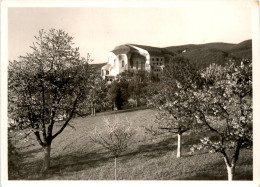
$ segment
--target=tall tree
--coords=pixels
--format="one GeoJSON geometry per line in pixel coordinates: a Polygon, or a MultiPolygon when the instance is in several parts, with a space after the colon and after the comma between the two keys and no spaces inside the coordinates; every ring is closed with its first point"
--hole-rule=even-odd
{"type": "Polygon", "coordinates": [[[123,101],[121,88],[119,88],[116,95],[115,102],[116,105],[118,110],[122,110],[123,101]]]}
{"type": "Polygon", "coordinates": [[[190,65],[188,61],[180,57],[175,57],[172,62],[166,65],[165,69],[160,81],[152,84],[151,88],[155,88],[149,92],[153,95],[149,99],[150,105],[157,110],[158,114],[156,120],[157,127],[153,127],[146,129],[154,134],[159,134],[167,132],[179,135],[178,136],[177,153],[177,157],[181,157],[181,144],[182,134],[188,131],[197,127],[197,122],[195,114],[196,99],[194,101],[193,90],[198,88],[201,84],[201,80],[199,75],[197,71],[190,65]]]}
{"type": "Polygon", "coordinates": [[[124,80],[119,81],[121,82],[113,81],[108,91],[109,96],[110,100],[113,104],[113,108],[116,109],[121,110],[123,106],[128,100],[129,96],[128,89],[128,81],[124,80]]]}
{"type": "Polygon", "coordinates": [[[197,117],[209,131],[205,137],[201,139],[201,143],[193,146],[192,151],[199,149],[206,149],[213,153],[215,152],[220,153],[223,157],[227,168],[228,180],[233,180],[235,169],[240,152],[243,146],[252,146],[252,68],[251,61],[245,60],[238,66],[232,64],[226,67],[216,66],[218,65],[212,65],[205,70],[202,74],[206,81],[206,83],[203,88],[194,93],[195,97],[199,99],[197,111],[197,117]]]}
{"type": "Polygon", "coordinates": [[[86,103],[84,102],[91,86],[89,79],[91,73],[88,64],[90,60],[88,55],[87,59],[80,57],[79,49],[73,47],[72,37],[62,30],[51,29],[47,32],[43,30],[39,30],[39,35],[35,37],[36,40],[31,47],[32,51],[24,56],[20,56],[18,61],[13,61],[9,63],[8,91],[9,109],[9,117],[15,122],[12,124],[21,129],[25,129],[34,134],[37,141],[43,149],[44,155],[44,160],[42,170],[44,171],[50,169],[50,157],[52,141],[63,132],[75,114],[83,115],[86,103]],[[62,123],[61,127],[56,127],[58,115],[63,115],[65,119],[62,123]]]}

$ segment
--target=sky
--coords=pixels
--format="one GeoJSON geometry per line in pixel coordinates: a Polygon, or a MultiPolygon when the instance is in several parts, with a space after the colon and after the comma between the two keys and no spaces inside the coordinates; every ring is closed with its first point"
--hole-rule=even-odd
{"type": "Polygon", "coordinates": [[[68,34],[74,38],[74,47],[79,47],[81,56],[86,57],[89,52],[94,64],[107,62],[107,56],[109,51],[113,50],[115,46],[128,43],[161,47],[174,46],[188,44],[198,44],[215,42],[238,43],[252,38],[251,8],[239,6],[229,7],[197,7],[192,7],[110,7],[58,8],[16,8],[12,7],[8,9],[8,60],[16,60],[19,55],[24,55],[31,50],[29,48],[35,40],[34,36],[37,36],[40,29],[48,30],[52,28],[65,30],[68,34]]]}

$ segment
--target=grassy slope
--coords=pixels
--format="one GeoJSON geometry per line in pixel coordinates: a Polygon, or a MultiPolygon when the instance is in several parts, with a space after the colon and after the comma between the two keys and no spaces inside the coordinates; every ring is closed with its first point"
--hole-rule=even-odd
{"type": "MultiPolygon", "coordinates": [[[[99,114],[95,117],[81,118],[77,118],[73,120],[74,128],[67,127],[63,133],[55,139],[52,145],[51,162],[52,167],[49,174],[36,174],[40,170],[41,162],[41,149],[34,140],[35,145],[28,148],[21,149],[21,156],[19,169],[20,177],[11,179],[52,179],[97,180],[114,180],[114,160],[112,156],[101,147],[93,144],[89,137],[90,133],[97,127],[103,127],[102,119],[105,117],[112,118],[116,115],[121,118],[127,118],[132,121],[137,133],[130,147],[129,151],[125,152],[118,160],[118,179],[131,180],[129,179],[140,180],[148,179],[153,180],[171,180],[175,179],[182,180],[198,180],[202,179],[225,180],[227,179],[225,164],[223,159],[217,153],[211,154],[201,152],[190,154],[189,149],[191,145],[199,141],[198,135],[184,135],[183,142],[183,157],[179,159],[176,158],[176,136],[158,137],[154,137],[146,133],[143,127],[153,124],[154,111],[147,110],[132,111],[112,113],[110,112],[99,114]]],[[[235,179],[248,180],[252,180],[252,151],[244,149],[241,153],[236,170],[236,174],[235,179]]],[[[26,147],[25,143],[20,143],[19,147],[26,147]]]]}

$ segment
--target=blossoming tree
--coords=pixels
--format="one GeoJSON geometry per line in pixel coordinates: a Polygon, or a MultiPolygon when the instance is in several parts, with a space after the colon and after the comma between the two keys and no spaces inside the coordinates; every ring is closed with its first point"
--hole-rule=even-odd
{"type": "Polygon", "coordinates": [[[250,146],[252,142],[252,67],[252,63],[247,60],[243,60],[239,66],[232,64],[226,67],[217,66],[213,64],[204,71],[202,75],[206,81],[206,83],[203,88],[196,91],[194,95],[199,102],[197,107],[196,114],[197,119],[210,131],[211,137],[207,136],[201,139],[201,143],[192,147],[192,151],[199,149],[204,149],[222,154],[227,168],[228,176],[228,180],[232,180],[234,175],[236,165],[242,146],[250,146]]]}
{"type": "Polygon", "coordinates": [[[179,57],[175,57],[171,63],[167,64],[165,68],[163,74],[160,78],[160,82],[156,82],[150,85],[151,87],[151,95],[148,100],[149,100],[151,106],[156,109],[158,114],[155,121],[157,125],[154,127],[152,127],[146,129],[154,134],[158,134],[167,133],[177,134],[178,138],[177,149],[177,157],[181,157],[181,147],[182,137],[183,133],[193,129],[197,128],[199,124],[197,122],[195,113],[197,104],[193,92],[200,87],[202,78],[201,80],[197,70],[192,67],[186,59],[179,57]]]}
{"type": "Polygon", "coordinates": [[[36,41],[31,48],[32,52],[20,57],[18,61],[13,61],[9,63],[8,92],[8,99],[9,105],[8,110],[9,118],[13,122],[8,125],[28,132],[25,134],[34,134],[37,141],[42,148],[44,153],[42,170],[45,171],[50,168],[50,162],[51,144],[54,139],[63,132],[68,125],[75,114],[83,115],[85,112],[86,104],[85,100],[92,85],[89,78],[91,74],[88,63],[91,60],[80,57],[79,49],[73,47],[72,37],[62,30],[51,29],[47,32],[43,30],[39,30],[39,36],[35,37],[36,41]],[[58,123],[59,116],[63,116],[63,121],[58,123]],[[60,127],[55,124],[60,123],[60,127]]]}

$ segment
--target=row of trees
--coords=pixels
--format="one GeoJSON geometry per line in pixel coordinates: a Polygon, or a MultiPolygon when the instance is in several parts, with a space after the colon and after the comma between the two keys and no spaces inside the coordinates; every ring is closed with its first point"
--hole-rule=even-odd
{"type": "Polygon", "coordinates": [[[247,60],[243,60],[239,66],[232,63],[224,67],[213,64],[204,70],[196,70],[184,59],[177,57],[173,63],[169,64],[165,70],[160,82],[154,83],[150,87],[152,95],[149,99],[150,106],[156,108],[158,112],[157,121],[157,126],[146,129],[154,134],[169,133],[178,134],[177,158],[181,156],[181,138],[182,134],[188,131],[201,132],[207,136],[201,138],[201,143],[192,147],[190,151],[205,149],[211,152],[217,152],[221,154],[225,161],[228,173],[228,179],[232,180],[234,172],[241,148],[252,144],[252,66],[251,62],[247,60]]]}

